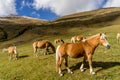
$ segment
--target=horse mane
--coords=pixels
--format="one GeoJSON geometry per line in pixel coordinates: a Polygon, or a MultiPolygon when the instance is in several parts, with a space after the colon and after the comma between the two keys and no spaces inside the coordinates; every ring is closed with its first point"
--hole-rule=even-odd
{"type": "Polygon", "coordinates": [[[63,44],[64,42],[64,40],[60,40],[62,41],[63,44]]]}
{"type": "Polygon", "coordinates": [[[92,36],[86,39],[88,40],[93,38],[99,35],[101,35],[101,33],[99,33],[97,34],[92,36]]]}
{"type": "Polygon", "coordinates": [[[60,38],[54,40],[55,44],[60,43],[62,43],[63,45],[64,41],[64,40],[60,38]]]}

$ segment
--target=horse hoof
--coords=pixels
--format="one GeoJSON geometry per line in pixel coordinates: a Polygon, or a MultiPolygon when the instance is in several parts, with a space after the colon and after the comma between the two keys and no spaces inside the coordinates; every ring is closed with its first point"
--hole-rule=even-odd
{"type": "Polygon", "coordinates": [[[72,70],[70,73],[73,74],[72,70]]]}
{"type": "Polygon", "coordinates": [[[73,72],[71,71],[69,71],[67,72],[73,74],[73,72]]]}
{"type": "Polygon", "coordinates": [[[64,75],[61,73],[60,76],[61,77],[64,75]]]}
{"type": "Polygon", "coordinates": [[[97,74],[95,72],[91,72],[92,75],[97,74]]]}
{"type": "Polygon", "coordinates": [[[84,69],[80,69],[81,73],[82,72],[86,71],[84,69]]]}

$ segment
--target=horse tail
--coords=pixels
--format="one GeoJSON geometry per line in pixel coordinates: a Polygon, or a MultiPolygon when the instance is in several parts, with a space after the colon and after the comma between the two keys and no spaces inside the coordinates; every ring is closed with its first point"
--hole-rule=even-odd
{"type": "Polygon", "coordinates": [[[55,53],[55,49],[54,45],[50,42],[49,43],[50,45],[54,53],[55,53]]]}
{"type": "Polygon", "coordinates": [[[60,58],[59,53],[59,49],[60,45],[59,45],[56,50],[56,71],[58,71],[58,67],[60,58]]]}
{"type": "Polygon", "coordinates": [[[8,52],[8,49],[7,48],[3,48],[2,52],[8,52]]]}

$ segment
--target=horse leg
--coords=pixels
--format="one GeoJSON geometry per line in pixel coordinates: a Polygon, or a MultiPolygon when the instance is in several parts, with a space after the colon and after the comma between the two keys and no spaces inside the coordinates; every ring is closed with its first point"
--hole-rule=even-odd
{"type": "Polygon", "coordinates": [[[9,53],[9,62],[12,58],[12,55],[13,54],[9,53]]]}
{"type": "Polygon", "coordinates": [[[44,55],[47,55],[48,49],[49,45],[48,47],[48,44],[46,44],[44,55]]]}
{"type": "Polygon", "coordinates": [[[15,58],[17,61],[18,57],[18,54],[15,54],[15,58]]]}
{"type": "Polygon", "coordinates": [[[17,54],[14,54],[15,56],[16,61],[18,58],[18,53],[15,53],[17,54]]]}
{"type": "Polygon", "coordinates": [[[47,55],[47,49],[44,49],[44,55],[47,55]]]}
{"type": "Polygon", "coordinates": [[[57,65],[58,67],[59,72],[60,76],[63,76],[63,74],[61,70],[61,66],[64,59],[63,57],[60,57],[60,59],[57,65]]]}
{"type": "Polygon", "coordinates": [[[117,37],[117,42],[119,45],[119,39],[117,37]]]}
{"type": "Polygon", "coordinates": [[[34,56],[38,57],[37,48],[38,47],[34,47],[34,56]]]}
{"type": "Polygon", "coordinates": [[[94,70],[93,72],[92,61],[92,55],[88,55],[88,57],[87,55],[88,59],[90,70],[90,74],[95,74],[94,70]]]}
{"type": "Polygon", "coordinates": [[[118,43],[119,45],[120,41],[118,38],[118,43]]]}
{"type": "Polygon", "coordinates": [[[83,72],[84,72],[84,65],[86,61],[86,56],[85,58],[84,56],[83,61],[80,67],[80,71],[83,72]]]}
{"type": "Polygon", "coordinates": [[[119,36],[117,39],[117,43],[119,44],[120,43],[119,36]]]}
{"type": "Polygon", "coordinates": [[[49,49],[47,47],[46,52],[47,56],[49,53],[49,49]]]}
{"type": "Polygon", "coordinates": [[[14,50],[15,59],[17,60],[18,58],[18,54],[17,50],[14,50]]]}
{"type": "Polygon", "coordinates": [[[65,65],[68,72],[69,73],[73,74],[73,73],[68,66],[68,57],[66,55],[65,60],[65,65]]]}

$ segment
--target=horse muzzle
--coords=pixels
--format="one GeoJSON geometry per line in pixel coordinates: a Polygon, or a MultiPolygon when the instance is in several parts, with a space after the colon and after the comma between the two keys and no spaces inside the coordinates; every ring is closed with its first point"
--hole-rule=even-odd
{"type": "Polygon", "coordinates": [[[110,49],[110,45],[106,45],[106,48],[109,49],[110,49]]]}

